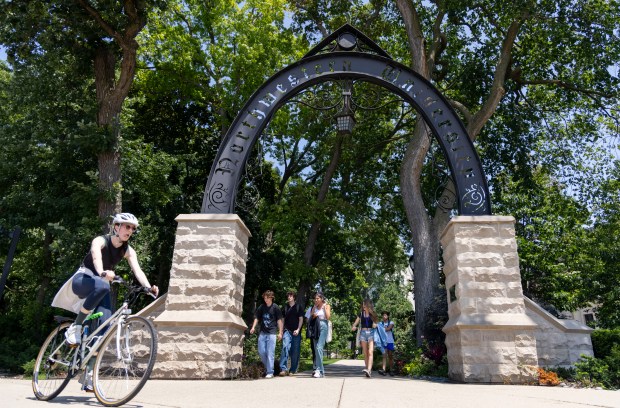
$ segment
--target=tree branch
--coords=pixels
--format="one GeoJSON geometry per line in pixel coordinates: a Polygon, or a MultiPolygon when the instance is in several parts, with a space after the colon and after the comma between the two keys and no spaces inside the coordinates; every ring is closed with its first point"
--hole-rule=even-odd
{"type": "Polygon", "coordinates": [[[126,29],[124,35],[124,40],[129,40],[134,39],[146,24],[146,18],[142,17],[140,11],[139,7],[137,5],[138,0],[124,0],[124,9],[130,23],[126,29]]]}
{"type": "Polygon", "coordinates": [[[506,33],[502,46],[495,72],[492,87],[488,97],[483,104],[480,110],[476,113],[468,124],[467,129],[469,135],[472,140],[475,140],[482,128],[494,113],[506,92],[504,87],[508,72],[511,65],[511,55],[516,39],[518,33],[524,21],[529,15],[526,10],[522,15],[511,23],[506,33]]]}
{"type": "Polygon", "coordinates": [[[77,0],[77,1],[87,13],[91,15],[103,30],[117,41],[118,41],[122,48],[124,41],[123,36],[104,20],[98,11],[92,7],[88,1],[84,0],[77,0]]]}
{"type": "Polygon", "coordinates": [[[428,70],[431,74],[434,71],[441,54],[445,48],[447,42],[445,34],[441,30],[441,24],[443,19],[445,15],[445,10],[444,12],[440,7],[435,19],[433,27],[433,40],[430,48],[427,63],[428,70]]]}
{"type": "Polygon", "coordinates": [[[412,69],[422,75],[427,79],[430,79],[430,72],[427,65],[426,57],[424,36],[422,32],[420,20],[414,5],[411,0],[396,0],[396,4],[402,16],[406,31],[410,49],[412,53],[412,69]]]}
{"type": "Polygon", "coordinates": [[[544,79],[538,80],[533,80],[525,81],[518,78],[514,81],[521,85],[542,85],[557,86],[565,89],[582,93],[592,98],[595,96],[599,96],[605,98],[614,98],[619,95],[612,95],[589,89],[581,88],[573,84],[560,80],[555,80],[551,79],[545,80],[544,79]]]}
{"type": "Polygon", "coordinates": [[[472,121],[473,115],[469,109],[463,104],[455,100],[450,99],[449,102],[452,107],[456,109],[464,116],[465,120],[466,123],[470,123],[472,121]]]}
{"type": "MultiPolygon", "coordinates": [[[[174,15],[182,21],[186,25],[188,32],[188,33],[192,38],[194,34],[192,26],[190,21],[186,18],[184,14],[180,13],[178,10],[174,9],[173,11],[174,15]]],[[[211,35],[210,36],[213,43],[213,39],[211,35]]]]}
{"type": "Polygon", "coordinates": [[[311,19],[316,25],[320,32],[321,32],[322,38],[326,38],[329,34],[329,33],[321,20],[318,19],[318,15],[312,15],[315,13],[313,13],[306,7],[304,7],[303,2],[302,0],[293,0],[294,5],[299,9],[304,11],[307,12],[311,19]]]}

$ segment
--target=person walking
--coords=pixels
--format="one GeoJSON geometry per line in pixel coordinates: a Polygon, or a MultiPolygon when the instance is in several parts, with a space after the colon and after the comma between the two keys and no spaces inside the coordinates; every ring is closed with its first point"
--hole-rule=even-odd
{"type": "Polygon", "coordinates": [[[374,336],[377,325],[378,318],[371,300],[367,298],[362,302],[362,312],[357,317],[352,326],[352,331],[357,331],[357,324],[361,324],[360,341],[364,355],[365,367],[363,371],[366,377],[370,378],[372,374],[374,343],[374,336]]]}
{"type": "MultiPolygon", "coordinates": [[[[312,358],[312,366],[313,364],[312,370],[313,374],[316,370],[316,355],[315,346],[312,335],[313,337],[314,332],[310,325],[312,308],[314,307],[314,296],[311,297],[313,305],[309,306],[306,311],[304,316],[306,325],[306,338],[310,340],[310,346],[312,358]]],[[[318,332],[317,335],[318,337],[318,332]]]]}
{"type": "Polygon", "coordinates": [[[394,375],[393,370],[393,353],[395,349],[394,345],[395,341],[393,332],[394,326],[394,322],[389,320],[390,313],[387,311],[381,311],[382,319],[379,325],[381,325],[385,331],[387,339],[387,345],[383,354],[382,359],[382,369],[378,371],[380,375],[386,376],[386,362],[388,363],[387,367],[387,371],[391,377],[394,375]]]}
{"type": "Polygon", "coordinates": [[[331,306],[326,302],[326,298],[321,292],[317,292],[314,298],[314,306],[310,309],[308,319],[309,331],[314,334],[312,340],[315,351],[315,358],[314,362],[315,370],[313,374],[313,378],[322,378],[325,376],[323,363],[324,351],[324,347],[327,339],[328,329],[328,322],[331,317],[331,306]]]}
{"type": "Polygon", "coordinates": [[[299,363],[301,343],[301,329],[303,324],[304,312],[301,306],[296,303],[296,291],[289,291],[287,294],[287,302],[284,308],[284,332],[282,340],[282,347],[280,361],[280,376],[292,375],[296,374],[299,363]],[[289,355],[291,360],[290,371],[288,368],[288,363],[289,355]]]}
{"type": "Polygon", "coordinates": [[[252,326],[250,330],[250,334],[255,334],[256,325],[260,322],[260,332],[258,338],[258,352],[262,362],[265,367],[267,379],[273,378],[275,357],[276,337],[276,331],[278,332],[277,336],[277,340],[281,340],[283,336],[283,318],[281,310],[274,302],[275,297],[273,291],[267,290],[262,295],[264,303],[257,308],[252,326]]]}

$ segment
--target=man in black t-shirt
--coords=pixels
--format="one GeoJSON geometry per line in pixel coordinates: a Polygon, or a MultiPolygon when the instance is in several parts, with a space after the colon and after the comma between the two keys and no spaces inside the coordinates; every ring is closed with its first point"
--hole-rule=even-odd
{"type": "Polygon", "coordinates": [[[280,367],[281,369],[280,376],[286,376],[287,374],[294,375],[297,371],[299,363],[301,339],[301,330],[303,323],[304,312],[301,306],[296,303],[296,292],[290,290],[287,294],[287,303],[284,308],[284,333],[282,343],[282,348],[280,360],[280,367]],[[291,363],[290,372],[288,369],[288,360],[290,354],[291,363]]]}
{"type": "Polygon", "coordinates": [[[263,298],[265,303],[259,306],[255,313],[255,318],[249,333],[254,335],[256,326],[260,320],[261,324],[258,340],[258,352],[265,367],[266,371],[266,378],[273,378],[276,340],[276,330],[278,331],[277,340],[281,340],[283,336],[283,317],[280,309],[274,302],[274,291],[268,290],[263,293],[263,298]]]}

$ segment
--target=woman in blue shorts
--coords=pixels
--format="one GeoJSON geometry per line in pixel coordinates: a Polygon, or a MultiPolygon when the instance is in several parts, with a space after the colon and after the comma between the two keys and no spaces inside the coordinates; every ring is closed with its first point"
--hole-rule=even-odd
{"type": "Polygon", "coordinates": [[[360,335],[360,342],[361,344],[365,362],[365,367],[363,371],[366,377],[370,378],[372,372],[374,345],[374,336],[377,325],[378,319],[377,315],[374,309],[373,302],[369,299],[364,299],[362,306],[362,312],[357,317],[352,326],[352,331],[356,331],[359,323],[361,328],[360,335]]]}

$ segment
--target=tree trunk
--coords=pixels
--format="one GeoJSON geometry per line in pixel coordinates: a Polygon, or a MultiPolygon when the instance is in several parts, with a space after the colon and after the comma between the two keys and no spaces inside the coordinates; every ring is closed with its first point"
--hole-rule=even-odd
{"type": "MultiPolygon", "coordinates": [[[[118,151],[118,142],[120,135],[120,126],[119,122],[120,106],[115,100],[110,97],[114,92],[116,56],[108,46],[104,45],[96,49],[94,63],[96,95],[98,105],[97,118],[97,124],[104,133],[107,139],[104,148],[98,155],[98,172],[99,176],[98,185],[99,189],[98,214],[101,220],[105,220],[121,210],[121,182],[120,155],[118,151]]],[[[104,221],[104,230],[107,223],[104,221]]]]}
{"type": "Polygon", "coordinates": [[[98,106],[97,119],[97,124],[106,137],[106,142],[98,156],[99,184],[100,193],[98,201],[98,214],[101,219],[107,221],[108,216],[121,211],[122,206],[121,195],[121,161],[118,144],[120,139],[120,116],[122,105],[130,90],[135,74],[138,44],[135,38],[146,24],[146,12],[142,3],[134,0],[123,1],[123,11],[127,18],[123,26],[123,32],[119,31],[107,21],[103,17],[87,0],[77,0],[78,3],[107,34],[122,51],[122,57],[118,79],[116,79],[116,69],[117,57],[112,45],[101,42],[95,51],[94,62],[96,97],[98,106]]]}
{"type": "Polygon", "coordinates": [[[110,216],[121,211],[121,180],[120,153],[116,150],[100,152],[98,158],[99,180],[99,185],[100,195],[98,205],[98,214],[101,219],[105,220],[110,216]]]}
{"type": "MultiPolygon", "coordinates": [[[[439,238],[450,218],[449,213],[438,209],[431,222],[421,197],[420,177],[424,158],[430,146],[425,126],[417,125],[414,136],[408,147],[401,170],[401,188],[407,217],[412,233],[412,240],[415,253],[414,262],[414,290],[416,314],[416,339],[419,346],[422,342],[425,330],[430,317],[426,313],[439,289],[439,273],[438,266],[440,246],[439,238]]],[[[419,16],[413,1],[408,0],[396,0],[396,4],[403,19],[412,58],[412,69],[430,80],[436,62],[445,48],[445,37],[441,31],[441,24],[445,16],[445,10],[439,5],[434,21],[431,41],[427,42],[424,36],[419,16]]],[[[471,139],[474,140],[495,111],[505,93],[504,84],[511,65],[511,52],[521,25],[529,16],[529,11],[526,10],[512,21],[501,44],[498,62],[495,68],[493,85],[480,110],[473,116],[468,110],[464,116],[469,119],[467,130],[471,139]]],[[[441,198],[444,208],[450,208],[451,195],[449,190],[454,189],[454,185],[448,185],[441,198]]],[[[460,104],[456,103],[463,110],[467,109],[460,104]]]]}
{"type": "MultiPolygon", "coordinates": [[[[416,342],[419,347],[428,336],[427,327],[433,316],[429,316],[427,312],[439,290],[439,243],[434,224],[429,216],[422,198],[421,177],[424,160],[430,148],[430,131],[423,121],[418,121],[413,136],[407,148],[400,173],[401,192],[404,206],[411,233],[414,252],[414,268],[413,272],[415,312],[416,342]]],[[[430,58],[427,58],[426,42],[422,31],[420,19],[413,3],[409,0],[396,0],[397,6],[403,18],[412,59],[412,69],[429,80],[434,67],[434,62],[438,56],[439,51],[439,41],[430,45],[430,58]]]]}
{"type": "Polygon", "coordinates": [[[427,134],[429,130],[423,121],[419,121],[414,131],[414,135],[407,148],[401,169],[400,176],[401,190],[407,218],[410,226],[414,253],[414,298],[416,314],[416,340],[418,345],[422,344],[424,338],[429,337],[426,328],[430,317],[426,313],[427,308],[431,305],[439,289],[439,272],[438,268],[439,254],[438,238],[433,223],[429,217],[422,198],[421,187],[421,174],[425,157],[430,147],[430,140],[427,134]]]}
{"type": "MultiPolygon", "coordinates": [[[[338,134],[332,153],[332,156],[319,191],[317,197],[317,203],[323,203],[327,196],[330,185],[339,163],[342,151],[342,144],[345,136],[338,134]]],[[[314,267],[316,262],[314,258],[315,249],[321,226],[320,220],[314,220],[309,231],[306,246],[304,252],[304,264],[309,268],[314,267]]],[[[309,278],[301,280],[298,289],[297,300],[300,305],[305,305],[313,283],[309,278]]]]}

